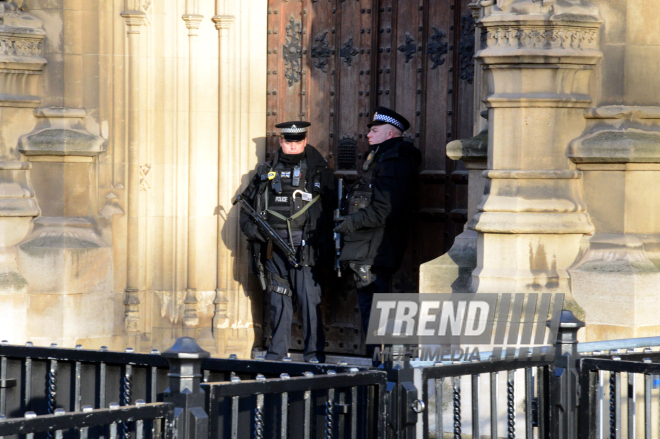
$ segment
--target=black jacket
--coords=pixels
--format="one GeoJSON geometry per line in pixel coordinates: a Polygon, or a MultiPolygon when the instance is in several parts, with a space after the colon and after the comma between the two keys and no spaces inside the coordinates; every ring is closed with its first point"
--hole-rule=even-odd
{"type": "MultiPolygon", "coordinates": [[[[390,268],[395,270],[400,267],[407,242],[406,235],[412,226],[413,217],[416,204],[418,168],[421,163],[421,153],[412,143],[401,138],[393,138],[380,144],[377,154],[362,179],[364,184],[371,185],[372,192],[370,205],[350,215],[356,227],[354,232],[345,236],[341,256],[342,261],[390,268]]],[[[346,198],[352,197],[350,189],[346,198]]]]}
{"type": "MultiPolygon", "coordinates": [[[[327,162],[313,146],[307,145],[305,149],[307,164],[306,183],[305,190],[315,195],[321,195],[319,201],[313,204],[306,212],[307,218],[304,226],[302,238],[306,243],[298,253],[298,260],[301,265],[312,266],[330,262],[332,257],[332,244],[333,212],[336,201],[333,196],[335,192],[335,178],[327,162]]],[[[266,190],[271,190],[269,180],[263,181],[260,176],[266,173],[278,163],[281,150],[276,153],[273,161],[266,162],[259,166],[255,175],[248,186],[241,195],[250,202],[257,212],[261,212],[264,208],[264,194],[266,190]]],[[[251,253],[250,273],[257,275],[256,262],[265,252],[265,245],[257,241],[248,241],[251,253]]],[[[241,211],[240,224],[242,230],[245,234],[252,221],[245,212],[241,211]]]]}

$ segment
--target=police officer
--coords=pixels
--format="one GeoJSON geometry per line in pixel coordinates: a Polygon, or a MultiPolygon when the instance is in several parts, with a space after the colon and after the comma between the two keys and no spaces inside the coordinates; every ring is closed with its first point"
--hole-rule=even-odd
{"type": "MultiPolygon", "coordinates": [[[[333,230],[343,235],[343,245],[339,259],[352,270],[356,282],[363,329],[367,331],[374,293],[388,293],[392,274],[400,267],[406,246],[406,234],[412,224],[411,216],[414,209],[418,168],[421,162],[421,153],[412,143],[401,136],[411,126],[403,116],[385,107],[378,107],[369,125],[370,131],[368,136],[370,148],[359,179],[347,192],[347,199],[343,206],[343,221],[333,230]]],[[[373,346],[368,351],[373,356],[373,346]]]]}
{"type": "Polygon", "coordinates": [[[251,272],[265,277],[263,284],[269,294],[272,340],[266,356],[268,360],[282,360],[289,351],[293,310],[293,294],[301,309],[304,337],[304,361],[323,360],[324,338],[320,306],[321,300],[318,267],[326,253],[331,252],[334,176],[326,161],[316,149],[307,143],[306,135],[310,122],[294,121],[275,125],[280,129],[279,148],[272,161],[260,165],[257,173],[242,195],[266,220],[285,242],[295,249],[299,267],[295,267],[278,248],[268,244],[254,223],[245,212],[241,212],[241,227],[251,244],[251,272]]]}

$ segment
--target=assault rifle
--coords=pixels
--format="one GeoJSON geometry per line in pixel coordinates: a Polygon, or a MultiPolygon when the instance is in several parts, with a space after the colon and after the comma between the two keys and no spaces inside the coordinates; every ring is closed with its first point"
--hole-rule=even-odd
{"type": "MultiPolygon", "coordinates": [[[[335,258],[335,268],[338,277],[341,277],[341,265],[340,261],[341,249],[341,234],[336,232],[334,233],[335,251],[336,251],[335,258]]],[[[343,179],[340,178],[338,181],[338,208],[334,211],[334,215],[335,227],[340,223],[342,202],[343,194],[343,179]]]]}
{"type": "Polygon", "coordinates": [[[239,203],[251,219],[255,222],[260,233],[265,237],[269,244],[272,243],[282,251],[293,266],[297,268],[299,265],[295,257],[295,249],[291,248],[277,233],[245,199],[238,195],[233,202],[233,204],[239,203]]]}

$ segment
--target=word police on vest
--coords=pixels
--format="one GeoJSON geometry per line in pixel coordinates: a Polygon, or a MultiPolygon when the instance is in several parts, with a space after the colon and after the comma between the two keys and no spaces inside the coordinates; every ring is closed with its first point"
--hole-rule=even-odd
{"type": "Polygon", "coordinates": [[[288,201],[288,197],[286,196],[276,196],[275,198],[275,202],[280,203],[287,203],[288,201]]]}
{"type": "Polygon", "coordinates": [[[454,345],[460,344],[499,345],[528,346],[546,344],[550,337],[546,337],[546,322],[560,315],[563,295],[550,293],[502,294],[498,308],[498,294],[463,294],[454,293],[417,295],[405,294],[376,294],[373,301],[366,343],[371,344],[411,344],[454,345]],[[508,333],[505,341],[505,332],[508,328],[508,333]]]}

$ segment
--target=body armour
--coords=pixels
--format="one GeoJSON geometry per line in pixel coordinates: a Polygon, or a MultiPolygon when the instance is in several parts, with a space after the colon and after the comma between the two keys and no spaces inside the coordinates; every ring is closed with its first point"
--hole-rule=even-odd
{"type": "Polygon", "coordinates": [[[268,223],[276,230],[288,230],[290,233],[303,230],[307,217],[306,212],[309,205],[317,200],[312,194],[305,191],[307,172],[306,160],[304,158],[298,165],[291,167],[279,162],[269,173],[272,177],[265,192],[265,209],[268,223]]]}

